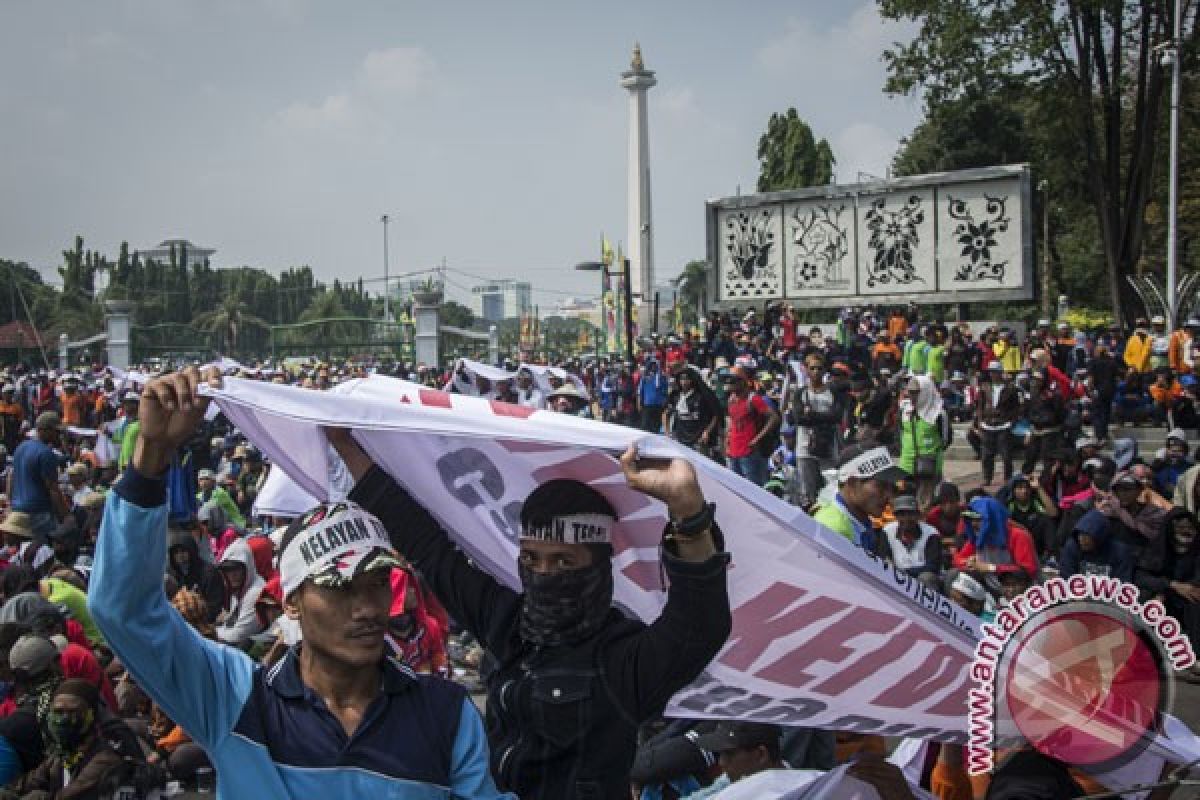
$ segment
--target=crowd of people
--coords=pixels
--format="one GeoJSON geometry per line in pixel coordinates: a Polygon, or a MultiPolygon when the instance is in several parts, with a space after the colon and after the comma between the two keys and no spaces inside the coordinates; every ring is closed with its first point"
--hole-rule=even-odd
{"type": "MultiPolygon", "coordinates": [[[[887,797],[981,798],[1011,777],[1040,770],[1062,798],[1096,787],[1088,775],[1027,750],[1013,753],[989,782],[966,776],[960,747],[934,746],[914,783],[885,758],[890,743],[877,736],[732,721],[663,720],[667,699],[699,674],[729,636],[725,539],[686,459],[655,465],[627,452],[621,463],[630,486],[664,502],[670,514],[661,557],[670,590],[661,618],[647,627],[612,608],[612,504],[585,483],[553,480],[532,492],[522,507],[517,593],[464,559],[426,509],[371,461],[348,430],[327,432],[356,485],[349,498],[289,519],[262,512],[255,503],[272,468],[252,442],[198,396],[199,371],[124,371],[98,365],[62,372],[16,363],[0,370],[0,601],[0,797],[110,797],[124,786],[142,794],[221,791],[230,796],[306,797],[371,792],[403,797],[658,798],[752,797],[802,770],[872,784],[887,797]],[[562,520],[586,521],[587,540],[561,540],[562,520]]],[[[844,310],[835,325],[804,326],[786,303],[711,314],[700,331],[641,338],[636,357],[420,365],[375,356],[327,362],[235,365],[226,373],[321,391],[370,374],[393,375],[434,388],[659,432],[809,512],[819,522],[987,621],[1023,590],[1051,575],[1105,574],[1136,584],[1144,600],[1160,598],[1196,646],[1200,639],[1200,460],[1194,457],[1200,319],[1169,333],[1161,318],[1091,331],[1042,319],[1028,331],[926,320],[918,307],[844,310]],[[946,461],[956,435],[979,462],[979,480],[950,481],[946,461]],[[1166,447],[1142,454],[1128,426],[1159,426],[1166,447]]],[[[1200,683],[1195,668],[1178,677],[1200,683]]]]}

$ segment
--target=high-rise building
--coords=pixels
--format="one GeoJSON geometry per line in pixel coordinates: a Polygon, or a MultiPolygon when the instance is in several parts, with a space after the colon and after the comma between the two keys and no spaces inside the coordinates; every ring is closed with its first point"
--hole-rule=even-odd
{"type": "Polygon", "coordinates": [[[504,319],[517,317],[532,311],[532,288],[529,282],[503,279],[471,287],[471,309],[477,318],[492,322],[498,322],[504,319]]]}

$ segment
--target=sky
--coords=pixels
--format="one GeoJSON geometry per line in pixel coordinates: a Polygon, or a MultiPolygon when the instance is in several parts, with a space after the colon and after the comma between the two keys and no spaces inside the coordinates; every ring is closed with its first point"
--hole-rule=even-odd
{"type": "Polygon", "coordinates": [[[921,119],[918,98],[885,96],[882,51],[912,30],[880,19],[873,0],[582,2],[563,0],[440,3],[362,0],[352,3],[309,0],[68,0],[3,3],[0,15],[0,257],[30,263],[50,279],[77,233],[90,248],[115,256],[123,239],[139,250],[176,236],[216,250],[214,267],[257,266],[273,272],[308,263],[321,281],[383,276],[383,214],[388,213],[391,277],[447,263],[448,296],[463,301],[476,277],[529,279],[542,312],[567,296],[596,294],[597,275],[573,270],[574,263],[598,258],[601,233],[616,242],[626,239],[627,92],[617,84],[636,40],[659,83],[649,94],[649,137],[656,280],[662,282],[705,253],[704,200],[755,190],[757,142],[771,113],[792,107],[833,147],[838,182],[884,175],[899,142],[921,119]]]}

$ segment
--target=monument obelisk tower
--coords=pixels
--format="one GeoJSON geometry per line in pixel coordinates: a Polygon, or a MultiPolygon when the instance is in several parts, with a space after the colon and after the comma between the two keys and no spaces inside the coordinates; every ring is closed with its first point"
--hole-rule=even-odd
{"type": "Polygon", "coordinates": [[[640,46],[635,44],[629,69],[621,74],[620,85],[629,91],[629,142],[628,146],[627,231],[626,245],[628,252],[632,298],[638,309],[637,316],[640,333],[652,330],[654,276],[651,213],[651,193],[648,141],[647,93],[657,82],[653,72],[645,69],[640,46]]]}

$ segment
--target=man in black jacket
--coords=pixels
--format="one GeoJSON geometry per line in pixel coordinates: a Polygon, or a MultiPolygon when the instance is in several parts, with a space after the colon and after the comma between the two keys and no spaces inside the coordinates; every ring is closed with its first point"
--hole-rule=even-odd
{"type": "Polygon", "coordinates": [[[990,486],[994,475],[995,458],[998,452],[1002,459],[1004,482],[1010,481],[1013,471],[1011,441],[1011,432],[1020,410],[1021,402],[1019,390],[1014,386],[999,361],[992,361],[987,366],[986,374],[980,376],[981,384],[977,396],[973,428],[979,433],[982,443],[982,458],[983,488],[990,486]]]}
{"type": "Polygon", "coordinates": [[[658,465],[639,460],[632,446],[620,460],[628,485],[665,503],[671,519],[662,548],[662,563],[667,579],[667,604],[651,626],[628,618],[612,607],[611,532],[618,519],[609,501],[589,485],[573,480],[550,480],[533,491],[522,506],[518,566],[523,592],[512,591],[470,563],[422,505],[372,462],[346,429],[328,430],[328,436],[357,483],[350,497],[384,522],[394,546],[418,568],[449,613],[483,643],[488,655],[486,718],[496,784],[526,800],[614,798],[627,796],[639,724],[662,711],[670,697],[701,673],[727,639],[732,624],[725,575],[730,560],[690,463],[681,459],[658,465]]]}

